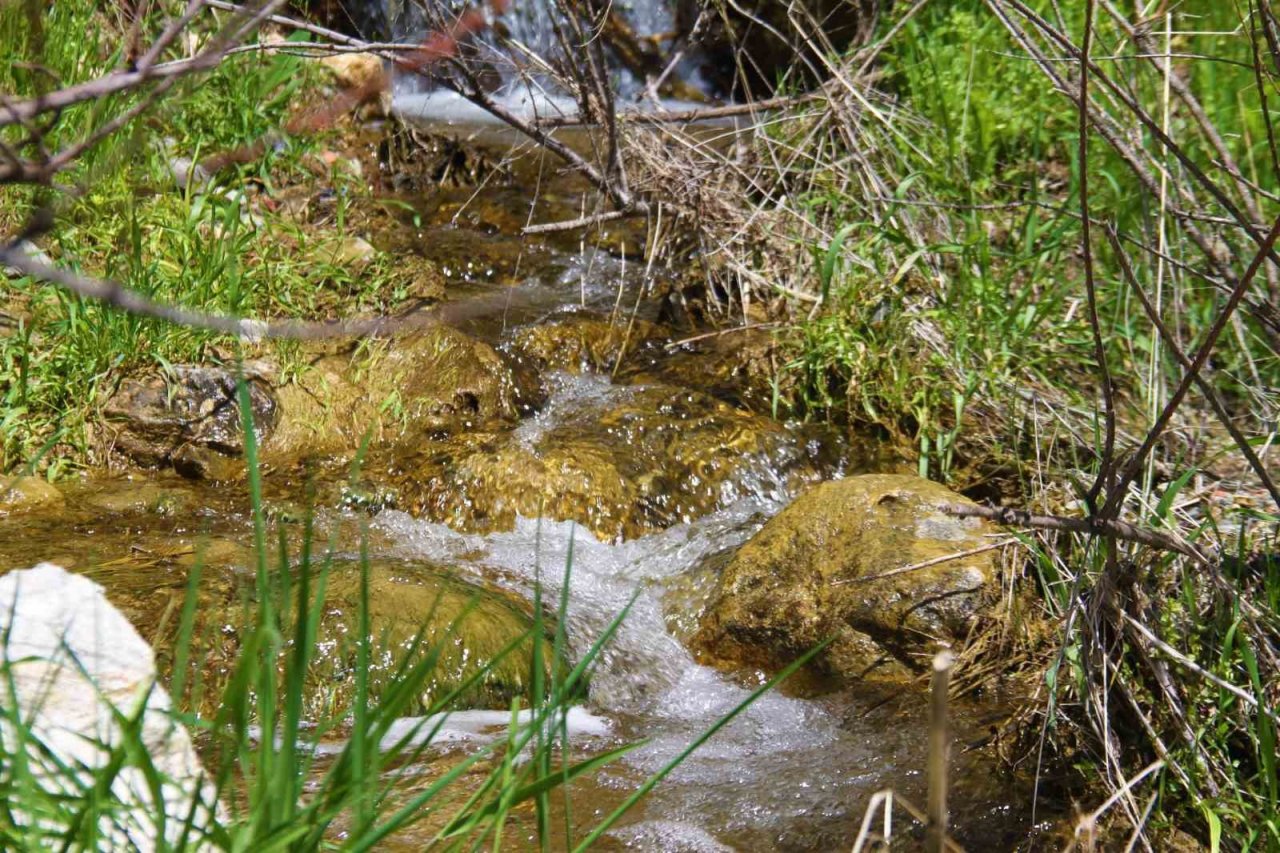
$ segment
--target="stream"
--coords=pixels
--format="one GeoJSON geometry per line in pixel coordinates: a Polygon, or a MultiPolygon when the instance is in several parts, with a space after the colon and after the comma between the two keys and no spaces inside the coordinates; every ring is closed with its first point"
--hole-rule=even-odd
{"type": "MultiPolygon", "coordinates": [[[[441,487],[454,497],[422,499],[440,512],[356,506],[326,497],[345,469],[337,464],[313,468],[319,536],[334,537],[338,557],[355,559],[367,529],[369,555],[396,576],[413,576],[423,565],[516,602],[531,602],[538,583],[546,600],[558,598],[572,550],[567,631],[573,657],[583,654],[635,594],[630,613],[601,658],[572,738],[575,754],[586,755],[642,739],[646,745],[572,787],[571,823],[583,833],[761,683],[759,672],[724,673],[698,663],[685,642],[696,627],[719,559],[740,545],[812,483],[880,465],[874,447],[856,447],[813,428],[760,422],[705,439],[746,436],[729,470],[682,467],[664,471],[662,454],[641,450],[653,430],[669,429],[693,440],[750,396],[729,394],[690,346],[667,347],[672,338],[658,334],[635,348],[649,360],[626,372],[540,366],[543,397],[486,440],[499,449],[546,462],[547,447],[570,456],[614,447],[627,482],[655,483],[672,494],[643,491],[641,521],[617,521],[620,536],[608,535],[617,517],[597,479],[583,486],[583,506],[565,486],[566,514],[581,513],[580,524],[542,519],[518,510],[510,526],[478,508],[492,490],[519,489],[519,483],[466,478],[467,458],[461,449],[441,487]],[[630,410],[651,408],[653,388],[667,395],[652,424],[630,410]]],[[[679,767],[607,836],[600,848],[675,851],[849,850],[872,794],[888,787],[923,803],[927,705],[919,689],[827,689],[811,677],[790,688],[766,694],[679,767]]],[[[164,638],[173,625],[197,551],[206,561],[202,610],[215,611],[252,572],[252,525],[245,485],[188,480],[168,471],[135,471],[125,476],[98,477],[62,486],[63,504],[51,510],[0,519],[0,555],[6,568],[51,560],[95,578],[166,659],[164,638]]],[[[461,186],[407,199],[421,220],[374,238],[390,251],[415,252],[440,265],[450,303],[474,306],[454,323],[462,332],[502,348],[523,330],[584,315],[657,321],[653,303],[638,297],[655,286],[641,262],[623,252],[582,245],[573,234],[532,244],[515,231],[528,216],[529,193],[517,185],[461,186]]],[[[1024,842],[1030,830],[1030,789],[1004,772],[985,749],[968,750],[1007,709],[996,703],[956,708],[952,801],[955,836],[975,849],[1008,849],[1024,842]]],[[[425,778],[486,742],[506,717],[458,714],[422,769],[425,778]]],[[[273,528],[296,529],[297,508],[307,502],[301,468],[267,470],[265,487],[273,528]]],[[[214,635],[202,650],[211,683],[235,652],[214,635]]],[[[553,204],[572,211],[578,186],[567,177],[539,188],[553,204]]],[[[373,454],[371,469],[408,469],[401,459],[431,444],[373,454]]],[[[534,841],[532,815],[518,812],[514,837],[534,841]]],[[[386,849],[416,850],[423,840],[411,828],[386,849]]],[[[402,784],[411,791],[415,774],[401,768],[402,784]]],[[[453,135],[469,132],[456,122],[440,128],[453,135]]],[[[919,840],[904,823],[897,839],[919,840]]],[[[502,712],[502,704],[475,709],[502,712]]]]}

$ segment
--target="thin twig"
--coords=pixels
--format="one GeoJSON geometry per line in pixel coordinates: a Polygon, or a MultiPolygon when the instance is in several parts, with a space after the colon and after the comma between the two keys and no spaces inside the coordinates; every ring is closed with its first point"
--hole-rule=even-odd
{"type": "Polygon", "coordinates": [[[1203,341],[1190,365],[1186,368],[1182,379],[1147,435],[1142,445],[1129,461],[1103,511],[1103,518],[1113,518],[1124,498],[1128,485],[1135,479],[1147,456],[1161,436],[1165,428],[1212,353],[1218,339],[1243,298],[1260,267],[1269,256],[1280,234],[1280,218],[1277,219],[1245,272],[1233,289],[1230,297],[1203,341]]]}
{"type": "Polygon", "coordinates": [[[959,559],[984,553],[1018,543],[1016,538],[1008,538],[986,545],[934,558],[896,569],[873,575],[833,580],[832,585],[848,585],[872,582],[920,570],[959,559]]]}
{"type": "Polygon", "coordinates": [[[1010,526],[1022,526],[1042,529],[1107,536],[1181,554],[1208,566],[1212,565],[1211,558],[1193,544],[1177,540],[1165,534],[1117,520],[1094,518],[1073,518],[1058,516],[1033,514],[1023,509],[988,507],[971,504],[940,504],[937,508],[946,513],[962,517],[979,517],[1010,526]]]}

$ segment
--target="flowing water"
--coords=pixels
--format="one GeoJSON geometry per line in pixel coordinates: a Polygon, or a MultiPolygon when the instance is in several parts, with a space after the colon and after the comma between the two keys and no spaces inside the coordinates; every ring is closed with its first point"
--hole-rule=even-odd
{"type": "MultiPolygon", "coordinates": [[[[722,716],[741,704],[763,677],[760,673],[725,674],[698,664],[683,642],[694,629],[717,562],[787,505],[801,485],[786,467],[816,452],[812,433],[788,427],[769,455],[742,453],[731,475],[716,481],[705,513],[685,512],[664,528],[623,540],[604,541],[572,523],[519,517],[511,530],[469,534],[389,508],[375,514],[321,498],[317,519],[322,536],[334,535],[340,556],[354,557],[367,524],[369,555],[407,573],[417,566],[443,567],[459,581],[531,602],[537,585],[553,601],[568,578],[568,636],[573,654],[582,654],[634,596],[630,613],[600,659],[586,703],[571,726],[574,751],[583,755],[641,739],[646,745],[573,788],[571,824],[587,828],[722,716]]],[[[925,708],[919,692],[824,691],[811,681],[798,691],[768,693],[693,755],[606,839],[601,848],[676,851],[849,849],[871,795],[888,786],[917,801],[924,800],[925,708]]],[[[198,548],[209,558],[203,593],[211,609],[244,582],[252,563],[249,503],[243,487],[213,486],[156,472],[65,486],[65,505],[52,511],[0,520],[0,559],[6,568],[54,560],[97,578],[148,638],[161,643],[172,625],[198,548]]],[[[586,307],[606,312],[647,303],[636,295],[653,284],[640,264],[622,254],[560,240],[535,245],[493,225],[494,215],[469,219],[465,212],[476,191],[469,186],[411,200],[428,218],[386,244],[408,246],[442,264],[453,301],[488,299],[488,309],[468,313],[463,330],[500,343],[515,329],[586,307]]],[[[957,748],[952,760],[956,835],[977,849],[1008,849],[1027,838],[1029,791],[1003,773],[985,751],[957,748]]],[[[508,440],[535,457],[549,438],[575,428],[603,447],[629,438],[593,414],[626,406],[645,386],[612,381],[607,374],[547,372],[545,400],[510,429],[508,440]]],[[[491,737],[506,715],[461,714],[433,750],[438,766],[421,768],[424,779],[491,737]]],[[[267,472],[266,489],[274,526],[289,530],[306,490],[295,474],[267,472]]],[[[958,708],[957,746],[982,738],[985,708],[958,708]]],[[[528,216],[528,194],[497,188],[485,203],[507,208],[510,222],[528,216]]],[[[203,652],[211,674],[235,652],[230,639],[223,650],[215,639],[203,652]]],[[[421,840],[410,831],[390,849],[417,850],[421,840]]],[[[865,468],[869,454],[845,450],[843,459],[865,468]]],[[[517,826],[529,837],[531,821],[517,814],[517,826]]],[[[839,475],[841,464],[826,464],[825,475],[839,475]]]]}

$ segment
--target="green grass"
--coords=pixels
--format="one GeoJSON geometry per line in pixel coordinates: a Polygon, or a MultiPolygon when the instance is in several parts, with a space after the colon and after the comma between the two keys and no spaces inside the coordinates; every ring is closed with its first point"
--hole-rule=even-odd
{"type": "MultiPolygon", "coordinates": [[[[409,296],[415,271],[379,255],[363,270],[335,262],[333,248],[348,234],[355,207],[368,201],[365,181],[340,169],[316,175],[316,153],[324,148],[326,137],[284,137],[246,165],[222,171],[210,185],[177,186],[170,162],[179,155],[193,161],[274,138],[289,114],[312,101],[325,79],[316,65],[289,54],[234,55],[211,73],[185,80],[148,112],[90,150],[60,181],[75,191],[61,194],[27,187],[0,187],[0,234],[14,234],[37,208],[51,204],[57,219],[39,247],[62,266],[119,281],[153,299],[216,313],[320,320],[386,310],[409,296]],[[332,210],[320,225],[304,225],[257,202],[285,187],[333,188],[332,210]]],[[[91,460],[90,426],[95,405],[124,375],[150,366],[209,359],[236,351],[236,343],[206,332],[124,315],[45,284],[23,278],[6,280],[2,307],[14,320],[0,340],[0,473],[33,465],[54,478],[91,460]]],[[[64,83],[80,82],[114,69],[120,63],[118,22],[93,2],[69,2],[38,10],[39,28],[29,25],[27,3],[0,4],[0,92],[30,97],[44,83],[22,63],[40,63],[64,83]]],[[[52,149],[74,141],[130,104],[124,96],[67,109],[51,131],[46,144],[52,149]]],[[[154,33],[174,4],[156,4],[143,31],[154,33]]],[[[208,32],[212,19],[199,19],[195,32],[208,32]]]]}
{"type": "MultiPolygon", "coordinates": [[[[901,174],[877,225],[864,198],[825,189],[841,182],[815,175],[806,207],[839,238],[813,248],[819,263],[811,291],[827,296],[823,309],[786,331],[799,411],[860,429],[875,428],[915,455],[922,474],[962,487],[978,485],[1017,505],[1070,515],[1084,512],[1082,499],[1097,473],[1104,423],[1080,257],[1078,115],[980,0],[928,4],[884,49],[880,82],[903,112],[928,122],[896,155],[901,174]],[[921,322],[931,324],[933,340],[918,333],[921,322]]],[[[1222,549],[1223,559],[1210,568],[1149,549],[1122,546],[1114,569],[1097,539],[1047,534],[1026,537],[1036,554],[1024,570],[1048,617],[1063,628],[1048,671],[1047,750],[1099,789],[1163,756],[1170,765],[1137,793],[1139,811],[1152,791],[1160,793],[1146,828],[1158,835],[1176,827],[1215,849],[1280,850],[1275,719],[1278,680],[1274,650],[1280,634],[1280,572],[1275,561],[1277,510],[1264,501],[1221,509],[1188,485],[1199,470],[1244,467],[1222,429],[1196,431],[1214,416],[1194,391],[1179,437],[1161,445],[1124,518],[1222,549]],[[1182,659],[1139,634],[1087,609],[1110,595],[1182,659]],[[1110,760],[1101,739],[1108,730],[1121,750],[1110,760]],[[1230,692],[1195,669],[1240,689],[1230,692]],[[1111,634],[1093,634],[1100,618],[1111,634]]],[[[1247,29],[1239,29],[1249,4],[1199,1],[1177,5],[1176,65],[1244,174],[1266,189],[1280,181],[1270,154],[1247,29]]],[[[1135,298],[1100,227],[1093,229],[1099,316],[1107,362],[1116,381],[1120,429],[1140,438],[1182,373],[1135,298]]],[[[1242,430],[1260,447],[1275,437],[1269,389],[1280,385],[1280,361],[1256,319],[1243,311],[1204,374],[1242,430]]],[[[1170,255],[1198,271],[1206,265],[1184,228],[1160,216],[1159,203],[1096,133],[1088,148],[1091,215],[1128,236],[1155,245],[1164,226],[1170,255]]],[[[1162,272],[1165,319],[1191,353],[1224,305],[1222,291],[1168,267],[1162,272]]],[[[1173,102],[1168,129],[1194,163],[1222,183],[1224,170],[1187,109],[1173,102]]],[[[1132,56],[1100,62],[1159,118],[1164,81],[1132,56]]],[[[1099,10],[1094,55],[1134,54],[1135,46],[1099,10]]],[[[1061,8],[1071,37],[1081,40],[1084,3],[1028,2],[1053,22],[1061,8]]],[[[1158,270],[1152,257],[1126,243],[1138,280],[1153,294],[1158,270]]],[[[1234,228],[1201,223],[1240,255],[1239,271],[1253,251],[1234,228]]],[[[1187,171],[1169,158],[1171,192],[1195,186],[1187,171]]],[[[1276,202],[1259,195],[1263,231],[1278,213],[1276,202]]],[[[1141,129],[1131,137],[1139,148],[1161,151],[1152,133],[1141,129]]],[[[1272,109],[1278,103],[1274,68],[1262,75],[1272,109]]],[[[1220,485],[1209,475],[1210,494],[1238,489],[1230,473],[1220,485]]],[[[1156,49],[1163,48],[1162,17],[1153,22],[1156,49]]],[[[825,168],[837,170],[845,151],[829,153],[825,168]]],[[[1115,819],[1121,846],[1131,827],[1115,819]]]]}
{"type": "MultiPolygon", "coordinates": [[[[859,197],[826,191],[820,174],[804,206],[843,229],[834,251],[859,256],[866,266],[825,262],[814,288],[830,295],[830,307],[789,335],[799,389],[796,406],[812,415],[879,427],[919,454],[922,473],[962,483],[1006,447],[1004,463],[1016,469],[1025,448],[989,428],[990,417],[964,418],[976,399],[1007,411],[1021,408],[1008,392],[1015,387],[1049,389],[1066,403],[1093,408],[1089,392],[1095,367],[1090,332],[1082,308],[1076,114],[979,0],[927,5],[888,45],[883,53],[884,86],[906,112],[928,121],[921,131],[906,130],[916,149],[898,151],[906,175],[892,188],[901,201],[885,210],[920,222],[928,211],[941,211],[946,233],[924,242],[892,220],[873,226],[859,197]],[[945,343],[940,349],[922,346],[910,326],[922,317],[934,323],[945,343]],[[941,275],[925,271],[921,253],[937,258],[941,275]]],[[[1223,60],[1186,63],[1189,81],[1243,169],[1267,186],[1275,177],[1267,159],[1261,109],[1244,106],[1254,85],[1250,62],[1248,39],[1233,36],[1199,36],[1176,43],[1174,48],[1223,60]]],[[[1103,333],[1113,374],[1122,378],[1122,399],[1132,422],[1150,394],[1153,334],[1100,233],[1095,229],[1103,333]]],[[[1104,141],[1093,139],[1089,148],[1093,216],[1141,239],[1154,239],[1155,203],[1104,141]]],[[[1280,383],[1280,361],[1247,315],[1242,339],[1222,342],[1210,378],[1239,408],[1249,407],[1257,387],[1280,383]],[[1240,374],[1256,378],[1251,387],[1240,387],[1240,374]]],[[[1208,326],[1221,299],[1212,289],[1190,280],[1178,285],[1177,298],[1186,337],[1208,326]]],[[[1233,4],[1201,3],[1182,11],[1198,30],[1229,31],[1240,23],[1233,4]]],[[[1215,172],[1213,152],[1193,138],[1186,148],[1201,166],[1215,172]]],[[[1133,84],[1148,105],[1160,93],[1147,75],[1133,84]]],[[[1144,258],[1129,246],[1141,281],[1154,277],[1144,258]]],[[[1078,38],[1082,9],[1067,9],[1069,31],[1078,38]]],[[[1101,44],[1116,44],[1115,26],[1099,24],[1101,44]]],[[[1176,376],[1178,367],[1165,351],[1156,370],[1176,376]]],[[[1174,133],[1185,128],[1187,116],[1175,112],[1174,133]]],[[[1049,2],[1030,4],[1054,19],[1049,2]]]]}

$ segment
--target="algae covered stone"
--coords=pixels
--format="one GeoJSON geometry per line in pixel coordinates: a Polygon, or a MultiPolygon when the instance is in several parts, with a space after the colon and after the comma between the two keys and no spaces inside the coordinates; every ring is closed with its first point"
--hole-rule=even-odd
{"type": "MultiPolygon", "coordinates": [[[[532,636],[533,620],[526,602],[508,593],[467,581],[446,567],[423,562],[376,560],[370,564],[368,578],[369,669],[368,674],[369,703],[376,703],[408,667],[439,653],[406,714],[425,714],[460,687],[466,686],[454,706],[508,709],[512,700],[526,696],[535,642],[542,644],[541,660],[551,661],[552,650],[546,636],[532,636]],[[525,640],[503,656],[503,649],[523,636],[525,640]],[[470,683],[485,667],[492,668],[470,683]]],[[[355,563],[340,563],[331,568],[310,671],[306,703],[309,719],[330,719],[348,711],[355,697],[355,676],[360,638],[361,567],[355,563]]]]}
{"type": "MultiPolygon", "coordinates": [[[[420,560],[373,559],[369,562],[367,623],[369,627],[368,702],[372,708],[418,663],[426,667],[409,703],[398,711],[409,716],[438,710],[435,705],[458,691],[450,707],[509,708],[512,700],[523,700],[527,692],[535,642],[542,644],[542,661],[550,661],[552,650],[546,635],[535,637],[531,606],[519,596],[475,580],[473,575],[449,566],[420,560]]],[[[360,648],[362,567],[357,560],[335,560],[323,574],[318,563],[309,571],[309,595],[314,603],[323,582],[324,596],[315,627],[302,703],[305,718],[318,723],[348,715],[355,700],[360,648]]],[[[252,574],[214,566],[203,575],[189,653],[201,672],[200,696],[187,697],[206,714],[214,714],[261,612],[252,574]]],[[[179,585],[165,590],[162,570],[145,568],[121,579],[124,585],[151,583],[157,592],[116,590],[113,595],[136,625],[167,625],[156,641],[161,666],[167,670],[175,661],[176,620],[163,621],[161,613],[180,604],[185,591],[179,585]]],[[[295,614],[301,574],[293,569],[287,594],[281,577],[272,578],[272,600],[276,614],[295,614]]],[[[297,625],[289,615],[279,627],[287,646],[278,660],[281,670],[291,655],[297,625]]]]}
{"type": "Polygon", "coordinates": [[[976,519],[961,520],[939,511],[938,504],[968,502],[943,486],[910,475],[872,474],[825,483],[804,494],[751,538],[725,567],[693,645],[703,660],[721,665],[779,668],[830,637],[831,643],[815,660],[818,669],[842,678],[901,673],[926,662],[939,642],[956,642],[965,638],[996,575],[993,552],[963,555],[990,542],[991,525],[976,519]]]}
{"type": "Polygon", "coordinates": [[[809,446],[777,422],[738,410],[701,393],[667,386],[616,387],[597,379],[565,377],[574,390],[554,393],[545,411],[515,430],[472,432],[416,446],[400,461],[396,482],[401,508],[470,533],[513,529],[517,515],[577,521],[605,540],[630,538],[692,520],[749,495],[781,497],[799,484],[819,477],[821,465],[811,456],[809,446]]]}
{"type": "Polygon", "coordinates": [[[517,382],[508,363],[490,346],[457,330],[437,325],[421,333],[366,344],[354,352],[327,354],[315,359],[290,382],[277,389],[280,413],[278,423],[263,452],[276,456],[353,452],[368,435],[375,444],[396,440],[403,435],[469,429],[494,421],[515,421],[519,414],[517,382]]]}
{"type": "Polygon", "coordinates": [[[661,328],[644,320],[629,320],[625,317],[615,321],[605,315],[582,311],[564,311],[544,321],[518,329],[512,336],[508,346],[520,357],[527,360],[542,370],[553,369],[574,372],[611,370],[620,359],[643,342],[663,336],[661,328]]]}
{"type": "Polygon", "coordinates": [[[54,486],[42,478],[31,476],[20,476],[11,478],[0,478],[0,517],[22,514],[38,510],[60,507],[64,502],[61,492],[54,486]]]}

